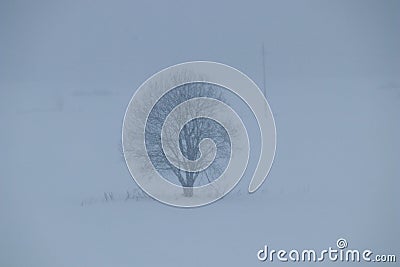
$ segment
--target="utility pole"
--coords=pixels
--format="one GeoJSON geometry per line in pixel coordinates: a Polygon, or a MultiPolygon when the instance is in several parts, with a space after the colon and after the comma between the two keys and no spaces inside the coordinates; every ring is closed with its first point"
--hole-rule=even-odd
{"type": "Polygon", "coordinates": [[[262,59],[263,75],[263,91],[265,98],[266,96],[266,71],[265,56],[265,52],[264,41],[262,44],[262,59]]]}

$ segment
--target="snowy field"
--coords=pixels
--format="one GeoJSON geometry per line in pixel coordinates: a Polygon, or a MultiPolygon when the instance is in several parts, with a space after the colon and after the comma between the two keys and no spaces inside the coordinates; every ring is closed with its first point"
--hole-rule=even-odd
{"type": "Polygon", "coordinates": [[[397,136],[400,136],[399,117],[400,91],[396,89],[378,89],[375,84],[349,81],[343,89],[330,84],[324,90],[292,88],[286,84],[282,85],[282,93],[271,95],[270,101],[276,114],[278,145],[276,160],[267,181],[258,192],[249,196],[246,192],[249,180],[244,179],[232,193],[216,203],[202,208],[184,209],[169,207],[147,198],[125,200],[128,191],[137,188],[127,171],[119,149],[121,116],[129,91],[111,92],[64,90],[61,96],[46,88],[15,88],[7,92],[7,99],[16,105],[2,105],[2,120],[6,122],[9,136],[3,147],[1,175],[1,260],[4,266],[183,266],[242,266],[257,265],[256,252],[266,244],[278,248],[310,248],[321,249],[334,245],[338,238],[345,237],[353,248],[369,248],[388,253],[398,252],[399,223],[398,188],[400,145],[397,136]],[[113,194],[113,200],[104,197],[104,192],[113,194]]]}
{"type": "MultiPolygon", "coordinates": [[[[218,11],[224,10],[225,4],[215,4],[203,25],[187,17],[192,26],[184,25],[175,16],[192,8],[179,2],[153,10],[151,4],[131,5],[125,2],[115,6],[101,1],[92,11],[90,2],[37,6],[19,1],[0,4],[2,27],[0,73],[0,267],[39,267],[166,266],[262,266],[284,264],[257,261],[257,251],[267,245],[277,249],[324,249],[335,246],[338,238],[346,238],[351,249],[369,249],[382,254],[396,254],[399,262],[400,214],[399,202],[400,172],[400,63],[399,13],[399,2],[354,2],[350,4],[306,1],[311,6],[292,3],[294,11],[287,10],[285,4],[230,7],[233,15],[250,14],[247,22],[222,21],[218,11]],[[149,198],[125,199],[128,191],[138,190],[127,169],[121,151],[121,132],[123,115],[134,90],[152,74],[171,64],[197,59],[219,61],[239,68],[262,86],[260,50],[263,41],[267,50],[267,98],[274,114],[277,128],[277,152],[271,172],[259,191],[250,195],[246,192],[250,179],[245,177],[234,191],[212,205],[193,209],[172,208],[149,198]],[[145,14],[151,14],[167,24],[147,23],[145,14]],[[229,29],[226,39],[220,39],[218,29],[229,29]],[[245,31],[246,40],[237,40],[236,30],[245,31]],[[283,13],[293,18],[276,25],[283,13]],[[198,37],[197,33],[215,38],[213,43],[198,37]],[[180,38],[182,32],[190,31],[186,38],[180,38]],[[172,14],[162,14],[169,7],[172,14]]],[[[376,266],[398,266],[398,263],[370,264],[376,266]]],[[[323,265],[344,266],[348,264],[324,262],[323,265]]],[[[308,266],[310,263],[290,263],[294,266],[308,266]]],[[[193,16],[200,17],[201,12],[195,10],[193,16]]]]}

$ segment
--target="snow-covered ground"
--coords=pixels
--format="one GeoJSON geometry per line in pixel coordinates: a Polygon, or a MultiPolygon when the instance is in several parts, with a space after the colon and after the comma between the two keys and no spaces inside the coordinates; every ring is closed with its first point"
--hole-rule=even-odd
{"type": "MultiPolygon", "coordinates": [[[[369,249],[382,254],[396,254],[399,262],[400,213],[398,196],[400,171],[400,61],[398,29],[399,3],[356,1],[346,4],[307,1],[311,6],[293,3],[293,11],[287,9],[285,4],[245,5],[231,6],[232,15],[250,14],[247,21],[237,22],[220,14],[227,4],[215,4],[201,24],[194,17],[201,18],[200,6],[191,7],[179,2],[153,9],[151,4],[134,5],[98,3],[94,9],[89,2],[37,6],[31,3],[2,3],[0,21],[3,29],[0,72],[0,266],[77,266],[253,266],[272,265],[257,261],[257,251],[267,244],[275,249],[324,249],[335,246],[337,238],[346,238],[351,249],[369,249]],[[148,198],[125,201],[126,191],[137,190],[123,159],[120,142],[123,115],[134,90],[152,74],[169,65],[195,59],[219,61],[239,68],[262,86],[260,43],[264,41],[267,49],[267,97],[275,117],[278,141],[275,162],[265,184],[254,194],[246,194],[249,178],[244,178],[231,194],[211,205],[193,209],[172,208],[148,198]],[[179,11],[191,11],[193,17],[185,17],[191,26],[178,19],[179,11]],[[105,201],[104,192],[113,193],[114,201],[105,201]],[[146,14],[151,14],[156,21],[166,21],[164,26],[149,20],[146,14]],[[237,31],[247,30],[242,39],[238,40],[237,31]],[[226,30],[226,39],[219,38],[221,28],[226,30]],[[204,37],[214,38],[214,43],[199,37],[198,33],[204,37]],[[280,20],[282,14],[293,19],[280,20]],[[189,32],[185,38],[180,37],[182,32],[189,32]],[[168,7],[172,14],[163,14],[168,7]]],[[[345,263],[331,263],[341,267],[345,263]]],[[[304,266],[308,263],[291,263],[304,266]]]]}
{"type": "Polygon", "coordinates": [[[59,95],[47,88],[14,88],[7,93],[8,100],[15,105],[2,105],[2,120],[6,122],[7,138],[2,144],[1,192],[1,256],[2,266],[182,266],[188,264],[192,266],[248,266],[257,264],[256,252],[266,244],[276,248],[321,249],[333,246],[338,238],[345,237],[353,248],[368,248],[387,253],[397,253],[399,230],[398,188],[400,145],[399,113],[400,95],[398,89],[381,89],[366,81],[349,81],[343,86],[331,84],[322,90],[315,88],[301,88],[286,84],[279,85],[280,93],[271,93],[270,102],[276,114],[278,145],[276,160],[267,181],[258,192],[249,196],[246,191],[249,180],[243,180],[232,194],[212,205],[194,209],[182,209],[166,206],[151,199],[125,200],[127,190],[137,188],[127,171],[119,149],[121,117],[130,94],[129,90],[110,92],[64,90],[59,95]],[[114,201],[105,201],[104,192],[113,192],[114,201]]]}

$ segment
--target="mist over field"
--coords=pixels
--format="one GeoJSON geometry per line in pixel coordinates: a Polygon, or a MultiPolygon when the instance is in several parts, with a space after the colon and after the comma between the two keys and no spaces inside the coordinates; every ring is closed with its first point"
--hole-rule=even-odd
{"type": "Polygon", "coordinates": [[[323,249],[336,246],[336,239],[346,238],[351,249],[369,249],[382,254],[398,254],[400,213],[398,192],[400,168],[400,1],[257,1],[253,2],[213,1],[133,1],[17,1],[0,2],[0,266],[258,266],[270,264],[257,261],[257,251],[267,245],[277,249],[323,249]],[[193,209],[179,209],[162,204],[141,193],[128,171],[122,154],[121,143],[122,121],[128,104],[136,89],[153,74],[166,67],[186,61],[207,60],[227,64],[245,73],[263,89],[264,85],[262,45],[265,49],[265,82],[266,96],[275,118],[277,134],[277,149],[273,166],[264,184],[253,194],[246,193],[251,178],[246,175],[232,192],[212,205],[193,209]]]}

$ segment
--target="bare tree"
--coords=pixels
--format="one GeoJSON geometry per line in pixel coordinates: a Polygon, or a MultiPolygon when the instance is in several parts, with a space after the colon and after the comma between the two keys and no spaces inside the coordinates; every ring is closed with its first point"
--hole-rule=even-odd
{"type": "MultiPolygon", "coordinates": [[[[200,117],[206,110],[208,114],[214,114],[218,112],[216,108],[212,103],[208,103],[204,101],[187,101],[198,97],[211,98],[223,101],[223,95],[216,85],[204,82],[186,82],[190,80],[197,80],[201,81],[202,77],[193,78],[193,74],[184,72],[171,77],[166,78],[164,82],[171,84],[183,84],[170,90],[161,99],[155,100],[149,92],[149,101],[155,103],[148,117],[143,115],[144,119],[140,122],[145,124],[145,141],[147,156],[141,153],[134,154],[134,158],[139,159],[141,157],[148,156],[155,169],[166,179],[171,181],[176,180],[182,186],[184,196],[189,197],[193,197],[193,187],[197,184],[209,183],[218,177],[224,170],[229,159],[230,151],[230,143],[229,136],[224,127],[217,122],[209,118],[200,117]],[[212,155],[210,154],[215,152],[214,159],[210,165],[200,171],[188,171],[184,164],[212,155]],[[181,155],[173,154],[173,163],[166,157],[163,147],[176,146],[178,143],[181,155]],[[216,153],[214,149],[199,150],[200,144],[204,139],[212,139],[215,145],[216,153]],[[164,133],[163,139],[161,139],[161,132],[167,116],[171,116],[172,125],[164,133]],[[187,100],[184,110],[177,113],[171,113],[173,109],[187,100]],[[182,116],[195,118],[186,123],[183,127],[180,123],[182,116]],[[179,162],[178,166],[175,162],[179,162]]],[[[201,169],[204,162],[199,161],[197,166],[201,169]]],[[[153,84],[152,87],[155,91],[160,84],[153,84]]],[[[133,148],[131,153],[135,153],[133,148]]],[[[146,168],[150,166],[142,166],[146,168]]]]}

